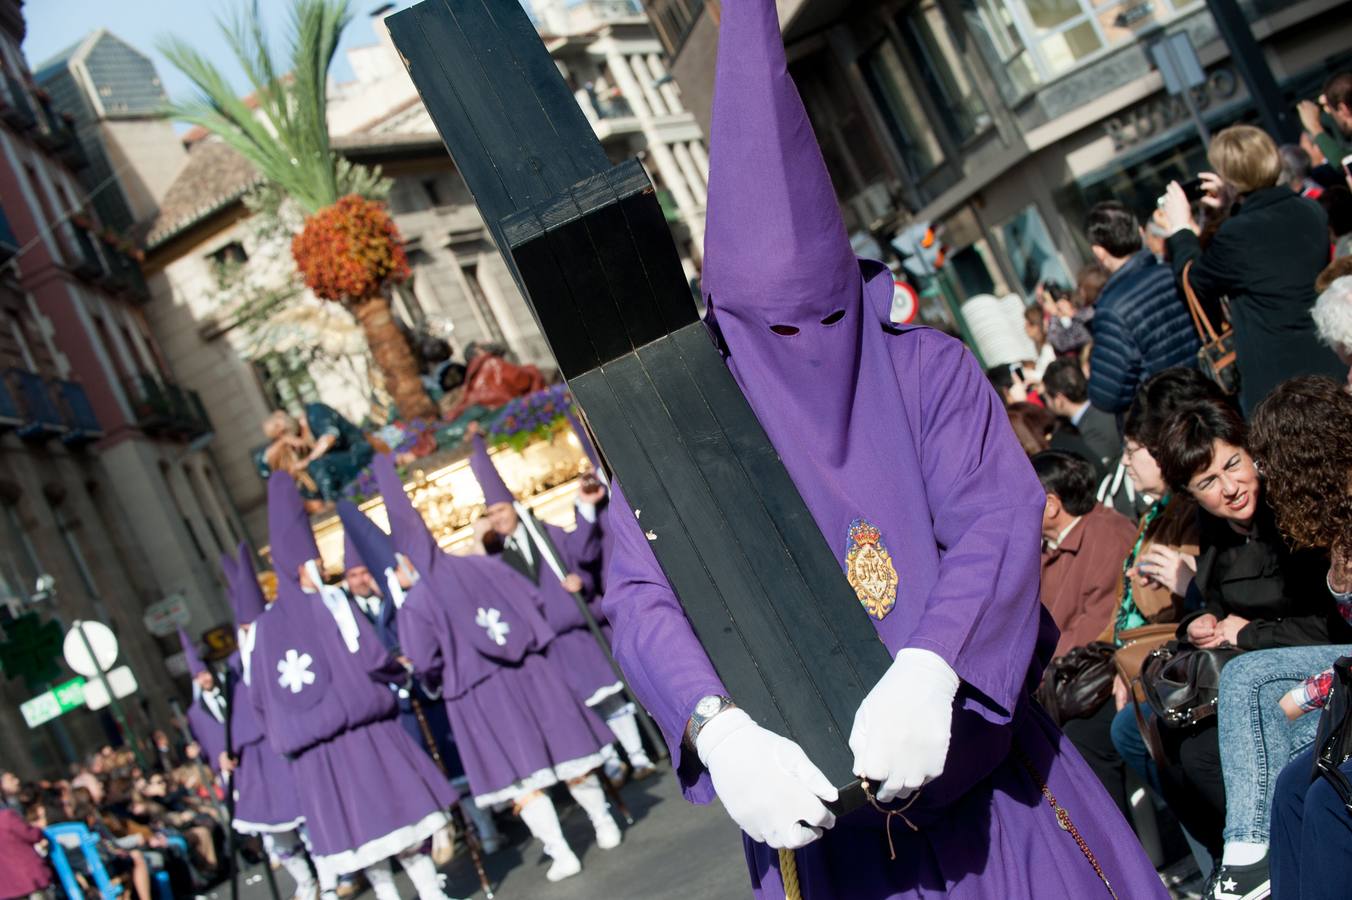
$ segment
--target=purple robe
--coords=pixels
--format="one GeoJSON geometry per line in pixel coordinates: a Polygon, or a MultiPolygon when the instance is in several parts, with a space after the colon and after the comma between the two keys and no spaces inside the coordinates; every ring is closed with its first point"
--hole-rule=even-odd
{"type": "Polygon", "coordinates": [[[343,597],[355,628],[356,650],[350,648],[336,620],[319,595],[302,592],[294,572],[304,561],[319,558],[293,482],[282,472],[269,478],[269,522],[278,577],[278,597],[268,612],[255,623],[256,640],[251,657],[251,699],[272,749],[290,759],[315,862],[321,874],[342,874],[360,869],[421,843],[447,823],[446,809],[458,799],[455,791],[435,765],[398,723],[396,696],[387,685],[407,676],[381,643],[366,618],[343,597]]]}
{"type": "Polygon", "coordinates": [[[245,834],[288,831],[304,821],[291,762],[275,751],[266,739],[251,694],[251,687],[243,681],[240,659],[237,655],[231,659],[232,677],[232,694],[230,708],[232,754],[237,760],[231,784],[235,793],[234,824],[236,830],[245,834]]]}
{"type": "MultiPolygon", "coordinates": [[[[960,343],[928,329],[895,326],[889,319],[894,283],[885,265],[855,258],[808,119],[789,77],[773,0],[731,0],[723,5],[713,119],[708,217],[703,280],[711,333],[823,534],[844,565],[859,523],[877,529],[898,576],[894,606],[860,583],[861,600],[876,602],[875,629],[890,652],[919,647],[939,655],[960,678],[945,773],[925,788],[907,814],[919,831],[893,823],[897,859],[889,861],[884,821],[868,807],[852,814],[796,855],[805,900],[947,897],[974,900],[1107,897],[1107,890],[1071,836],[1063,829],[1020,759],[1026,758],[1078,827],[1120,898],[1165,898],[1166,893],[1135,837],[1087,765],[1028,697],[1055,643],[1055,629],[1038,601],[1040,526],[1045,496],[984,373],[960,343]]],[[[640,699],[654,714],[669,743],[686,795],[699,803],[713,799],[708,773],[680,746],[683,729],[699,697],[725,692],[632,515],[620,515],[617,491],[606,607],[615,631],[615,652],[640,699]]],[[[782,899],[777,852],[747,840],[747,859],[758,897],[782,899]]]]}
{"type": "Polygon", "coordinates": [[[404,649],[420,675],[439,682],[473,795],[487,805],[519,785],[540,787],[584,774],[600,764],[600,750],[614,739],[606,726],[572,694],[563,673],[546,651],[556,636],[534,604],[530,581],[500,562],[480,557],[456,557],[442,552],[407,498],[389,457],[381,456],[373,465],[385,501],[395,545],[410,561],[421,577],[408,592],[402,609],[404,649]]]}

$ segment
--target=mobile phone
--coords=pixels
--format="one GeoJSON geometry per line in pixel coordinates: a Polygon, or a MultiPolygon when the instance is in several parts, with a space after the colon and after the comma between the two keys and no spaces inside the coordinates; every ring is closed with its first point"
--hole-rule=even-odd
{"type": "Polygon", "coordinates": [[[1179,185],[1190,203],[1194,203],[1199,202],[1206,193],[1204,189],[1202,179],[1196,178],[1179,185]]]}

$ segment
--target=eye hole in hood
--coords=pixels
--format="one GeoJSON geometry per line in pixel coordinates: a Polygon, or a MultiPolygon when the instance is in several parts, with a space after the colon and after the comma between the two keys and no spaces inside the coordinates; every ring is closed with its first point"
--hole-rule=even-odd
{"type": "Polygon", "coordinates": [[[786,336],[794,336],[799,334],[800,329],[795,326],[789,325],[781,325],[771,325],[770,330],[777,335],[786,336]]]}
{"type": "Polygon", "coordinates": [[[833,325],[839,322],[845,317],[846,312],[843,308],[837,310],[821,320],[821,324],[825,326],[833,325]]]}

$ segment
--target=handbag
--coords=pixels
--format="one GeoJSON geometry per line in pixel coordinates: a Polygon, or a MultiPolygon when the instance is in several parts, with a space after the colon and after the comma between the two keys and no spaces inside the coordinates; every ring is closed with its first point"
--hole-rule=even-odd
{"type": "Polygon", "coordinates": [[[1145,698],[1140,678],[1143,665],[1148,655],[1156,649],[1174,639],[1177,629],[1177,623],[1163,623],[1146,625],[1122,631],[1116,636],[1121,643],[1114,657],[1116,668],[1125,683],[1130,686],[1137,700],[1144,703],[1145,698]]]}
{"type": "Polygon", "coordinates": [[[1242,651],[1237,648],[1197,648],[1185,642],[1172,641],[1150,652],[1143,663],[1141,678],[1147,702],[1163,726],[1178,728],[1193,726],[1216,714],[1218,702],[1221,671],[1228,662],[1242,651]]]}
{"type": "Polygon", "coordinates": [[[1321,714],[1317,730],[1312,781],[1322,777],[1328,782],[1346,808],[1352,813],[1352,782],[1339,768],[1352,757],[1352,656],[1344,656],[1334,664],[1332,690],[1321,714]]]}
{"type": "Polygon", "coordinates": [[[1197,355],[1199,369],[1228,395],[1237,393],[1239,386],[1239,372],[1235,365],[1236,355],[1233,329],[1227,321],[1219,332],[1215,329],[1190,284],[1189,278],[1194,259],[1185,263],[1180,281],[1193,322],[1202,344],[1197,355]]]}
{"type": "Polygon", "coordinates": [[[1117,673],[1113,660],[1116,650],[1114,644],[1097,641],[1074,649],[1050,662],[1036,697],[1059,727],[1068,721],[1093,715],[1112,695],[1112,685],[1117,673]]]}

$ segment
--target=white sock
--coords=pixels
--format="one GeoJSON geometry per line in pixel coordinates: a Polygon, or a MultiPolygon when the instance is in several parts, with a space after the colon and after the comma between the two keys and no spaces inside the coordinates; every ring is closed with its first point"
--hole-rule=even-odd
{"type": "Polygon", "coordinates": [[[1224,843],[1222,865],[1231,866],[1242,866],[1251,865],[1260,861],[1265,857],[1268,851],[1268,845],[1259,843],[1236,841],[1224,843]]]}
{"type": "Polygon", "coordinates": [[[377,900],[401,900],[395,884],[395,880],[389,859],[385,859],[366,867],[364,871],[377,900]]]}
{"type": "Polygon", "coordinates": [[[604,791],[597,777],[592,773],[584,781],[574,784],[569,783],[569,790],[574,799],[584,810],[593,824],[600,823],[613,822],[608,806],[604,791]]]}
{"type": "Polygon", "coordinates": [[[304,850],[302,838],[295,830],[263,834],[263,842],[270,856],[277,859],[296,883],[295,894],[308,894],[312,892],[315,884],[314,876],[304,850]]]}
{"type": "Polygon", "coordinates": [[[556,810],[550,798],[542,794],[524,806],[520,812],[521,817],[533,836],[540,840],[547,855],[554,857],[557,852],[572,853],[571,849],[566,842],[556,810]]]}
{"type": "Polygon", "coordinates": [[[636,715],[631,706],[630,710],[619,714],[607,720],[609,726],[619,740],[633,768],[644,768],[652,765],[643,745],[636,715]]]}
{"type": "Polygon", "coordinates": [[[419,900],[446,900],[434,862],[429,855],[422,853],[420,847],[399,856],[399,860],[418,893],[419,900]]]}
{"type": "Polygon", "coordinates": [[[460,808],[477,832],[481,842],[495,842],[500,840],[500,835],[498,831],[491,811],[480,808],[474,801],[472,797],[468,797],[460,802],[460,808]]]}

